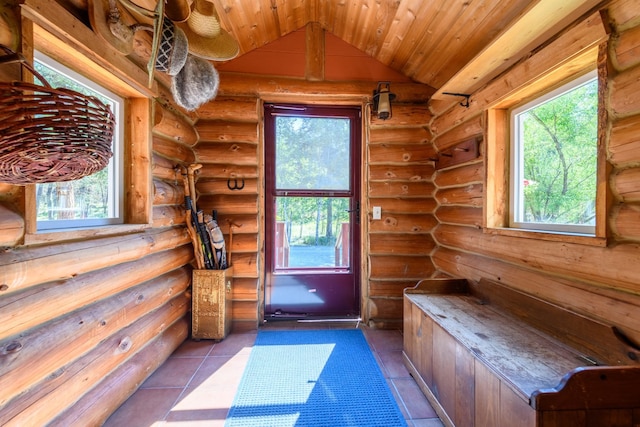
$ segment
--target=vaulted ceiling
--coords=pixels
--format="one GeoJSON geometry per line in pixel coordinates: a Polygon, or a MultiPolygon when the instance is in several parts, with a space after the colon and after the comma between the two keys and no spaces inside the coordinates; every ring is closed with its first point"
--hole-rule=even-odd
{"type": "Polygon", "coordinates": [[[427,84],[439,91],[470,92],[533,50],[550,37],[602,2],[598,0],[212,0],[220,16],[223,26],[235,36],[240,45],[241,55],[246,54],[303,27],[310,22],[317,22],[325,30],[386,65],[417,82],[427,84]]]}
{"type": "MultiPolygon", "coordinates": [[[[514,63],[527,55],[582,16],[607,2],[602,0],[209,0],[214,4],[223,26],[239,43],[241,57],[295,32],[312,23],[317,23],[327,33],[345,42],[384,65],[414,81],[432,86],[435,100],[445,92],[471,93],[514,63]]],[[[86,2],[111,0],[57,0],[78,9],[86,8],[86,2]]],[[[153,9],[157,0],[131,0],[141,6],[153,9]]],[[[174,2],[194,0],[166,0],[174,2]]]]}

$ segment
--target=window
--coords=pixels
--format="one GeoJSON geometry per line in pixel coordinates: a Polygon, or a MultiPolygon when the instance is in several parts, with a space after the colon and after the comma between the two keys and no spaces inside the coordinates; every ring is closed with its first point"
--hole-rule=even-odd
{"type": "Polygon", "coordinates": [[[45,230],[91,227],[123,223],[123,178],[122,169],[124,130],[122,124],[124,101],[121,97],[48,57],[40,53],[36,53],[35,67],[53,87],[65,87],[87,95],[96,97],[110,107],[116,118],[116,127],[112,149],[113,155],[107,167],[99,172],[74,181],[36,184],[36,218],[38,231],[45,230]]]}
{"type": "Polygon", "coordinates": [[[510,189],[509,224],[511,228],[595,235],[598,150],[598,88],[596,72],[591,72],[547,94],[510,111],[511,148],[510,171],[510,189]]]}

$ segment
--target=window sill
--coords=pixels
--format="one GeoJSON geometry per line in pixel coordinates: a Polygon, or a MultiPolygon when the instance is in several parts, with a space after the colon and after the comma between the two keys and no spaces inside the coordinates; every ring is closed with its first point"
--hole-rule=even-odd
{"type": "Polygon", "coordinates": [[[482,229],[484,233],[488,234],[531,239],[557,242],[577,244],[593,246],[606,247],[607,245],[607,241],[606,237],[595,236],[591,235],[584,235],[573,233],[554,233],[535,230],[529,230],[509,228],[488,228],[486,227],[482,229]]]}
{"type": "Polygon", "coordinates": [[[86,239],[142,232],[147,229],[151,228],[151,224],[125,224],[123,225],[115,225],[86,228],[75,228],[52,230],[48,230],[41,232],[25,234],[24,245],[33,245],[51,243],[55,243],[74,240],[86,239]]]}

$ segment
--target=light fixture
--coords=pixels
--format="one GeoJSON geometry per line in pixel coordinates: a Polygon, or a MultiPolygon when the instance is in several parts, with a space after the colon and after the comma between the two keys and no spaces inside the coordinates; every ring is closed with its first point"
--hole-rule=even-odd
{"type": "Polygon", "coordinates": [[[379,119],[384,120],[391,118],[392,114],[391,106],[391,102],[395,99],[396,95],[390,92],[390,82],[378,82],[377,89],[373,91],[373,112],[379,119]]]}

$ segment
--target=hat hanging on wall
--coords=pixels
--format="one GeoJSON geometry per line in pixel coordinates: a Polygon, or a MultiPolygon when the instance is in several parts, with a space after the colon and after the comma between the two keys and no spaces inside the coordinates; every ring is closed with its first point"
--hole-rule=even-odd
{"type": "Polygon", "coordinates": [[[191,12],[190,2],[186,0],[167,0],[164,13],[167,18],[175,22],[182,22],[186,21],[189,17],[191,12]]]}
{"type": "Polygon", "coordinates": [[[172,79],[171,91],[176,103],[182,107],[190,111],[196,110],[200,106],[205,103],[214,98],[217,94],[219,83],[219,76],[213,65],[209,61],[190,54],[188,55],[184,66],[172,79]]]}
{"type": "Polygon", "coordinates": [[[221,28],[219,17],[212,2],[207,0],[195,0],[193,9],[187,21],[177,25],[183,29],[189,42],[189,49],[190,53],[199,57],[206,59],[218,61],[225,61],[235,58],[239,53],[239,44],[228,32],[221,28]]]}

